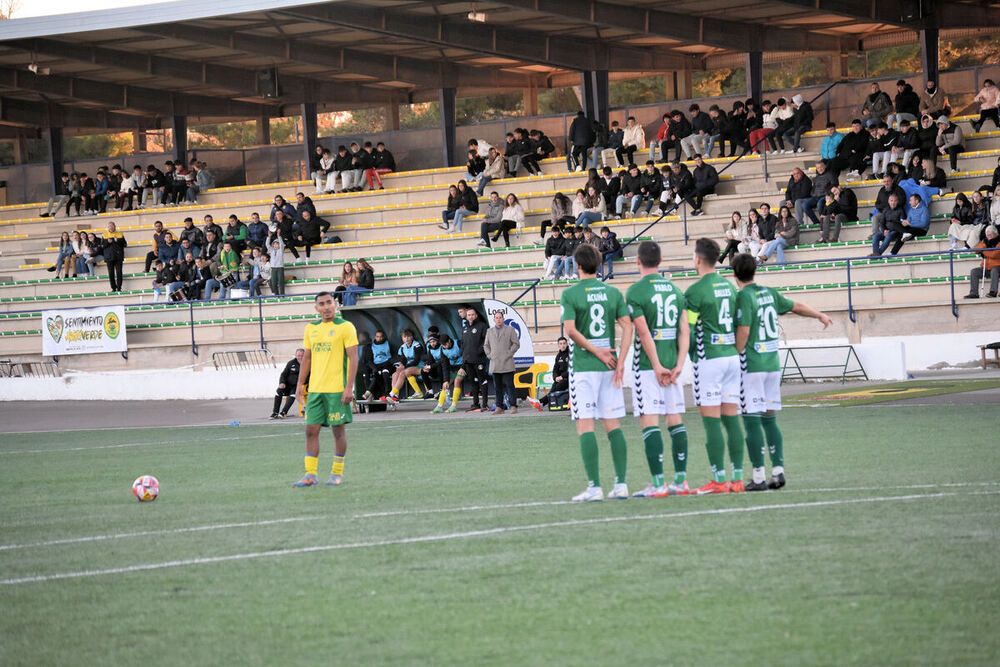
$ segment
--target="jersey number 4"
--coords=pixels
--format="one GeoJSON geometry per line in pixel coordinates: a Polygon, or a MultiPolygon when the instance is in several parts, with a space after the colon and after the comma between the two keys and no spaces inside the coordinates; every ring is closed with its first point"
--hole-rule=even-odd
{"type": "Polygon", "coordinates": [[[719,312],[719,322],[724,328],[727,333],[731,333],[733,330],[733,318],[731,312],[730,300],[726,299],[721,301],[719,312]]]}

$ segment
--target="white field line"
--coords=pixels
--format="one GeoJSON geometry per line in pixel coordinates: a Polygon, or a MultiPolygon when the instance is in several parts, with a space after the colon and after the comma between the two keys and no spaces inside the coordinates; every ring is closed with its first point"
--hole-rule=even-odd
{"type": "Polygon", "coordinates": [[[288,437],[288,434],[269,434],[263,435],[240,436],[168,442],[166,441],[131,443],[85,447],[54,449],[20,450],[0,450],[0,455],[23,454],[56,453],[123,448],[155,446],[197,445],[214,442],[243,440],[280,437],[288,437]]]}
{"type": "MultiPolygon", "coordinates": [[[[161,535],[179,534],[248,527],[255,527],[329,518],[329,515],[306,516],[244,522],[215,524],[178,528],[64,538],[40,542],[0,545],[0,552],[61,545],[161,535]]],[[[400,510],[366,513],[353,515],[351,519],[357,519],[498,510],[569,505],[574,504],[570,501],[538,501],[520,503],[483,505],[417,510],[400,510]]],[[[825,489],[805,489],[783,490],[781,494],[792,493],[825,493],[878,490],[906,490],[996,486],[999,482],[970,482],[876,487],[848,487],[825,489]]],[[[991,491],[977,493],[985,496],[996,492],[991,491]]]]}
{"type": "Polygon", "coordinates": [[[278,519],[232,523],[206,525],[172,529],[153,530],[111,534],[86,536],[74,538],[59,539],[32,543],[0,545],[0,551],[16,550],[37,547],[42,547],[119,539],[160,535],[192,533],[234,528],[263,526],[299,522],[322,517],[312,516],[303,516],[278,519]]]}
{"type": "Polygon", "coordinates": [[[331,544],[209,557],[176,560],[103,569],[87,570],[1,579],[0,584],[5,586],[149,571],[264,558],[275,558],[292,555],[459,540],[521,532],[613,523],[686,518],[703,516],[737,514],[870,503],[910,501],[964,495],[957,492],[819,501],[798,503],[763,505],[735,508],[724,508],[633,516],[606,517],[541,523],[432,535],[342,544],[331,544]]]}

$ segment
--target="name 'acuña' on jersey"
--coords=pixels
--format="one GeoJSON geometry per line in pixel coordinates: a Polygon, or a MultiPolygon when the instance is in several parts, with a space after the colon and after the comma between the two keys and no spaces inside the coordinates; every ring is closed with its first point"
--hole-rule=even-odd
{"type": "MultiPolygon", "coordinates": [[[[615,349],[615,323],[617,319],[628,316],[624,297],[618,289],[595,278],[589,278],[581,281],[563,291],[560,301],[561,307],[561,321],[573,321],[578,332],[598,348],[615,349]]],[[[580,346],[572,346],[571,367],[574,372],[599,371],[609,371],[601,360],[580,346]]]]}
{"type": "Polygon", "coordinates": [[[684,294],[692,336],[692,343],[689,354],[692,361],[733,356],[737,356],[734,323],[736,312],[736,291],[732,284],[717,273],[713,272],[705,275],[689,287],[684,294]]]}

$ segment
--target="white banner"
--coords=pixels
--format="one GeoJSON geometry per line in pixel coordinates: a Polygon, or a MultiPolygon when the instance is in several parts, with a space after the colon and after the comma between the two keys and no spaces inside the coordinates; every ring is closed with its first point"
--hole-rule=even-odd
{"type": "Polygon", "coordinates": [[[534,363],[534,349],[528,326],[514,308],[503,302],[484,298],[483,304],[486,314],[486,321],[493,327],[493,314],[497,311],[503,313],[505,323],[515,329],[519,335],[520,346],[515,355],[514,361],[517,366],[528,366],[534,363]]]}
{"type": "Polygon", "coordinates": [[[127,351],[124,306],[105,307],[47,310],[42,312],[42,354],[46,356],[115,352],[127,351]]]}

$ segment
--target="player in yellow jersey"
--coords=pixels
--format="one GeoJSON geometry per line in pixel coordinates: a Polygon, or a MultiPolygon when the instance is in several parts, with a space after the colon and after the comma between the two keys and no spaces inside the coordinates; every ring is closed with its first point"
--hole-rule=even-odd
{"type": "Polygon", "coordinates": [[[347,443],[345,424],[352,422],[351,404],[358,365],[358,341],[355,326],[338,316],[336,303],[330,292],[321,292],[315,296],[315,307],[321,319],[306,325],[302,347],[305,351],[295,392],[300,404],[305,403],[306,439],[305,476],[293,486],[306,487],[318,485],[317,475],[320,430],[324,426],[331,426],[335,440],[335,455],[327,486],[339,486],[342,482],[347,443]],[[309,395],[306,402],[303,381],[308,378],[309,395]]]}

